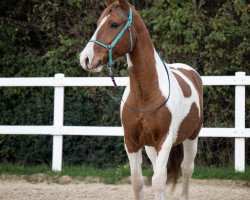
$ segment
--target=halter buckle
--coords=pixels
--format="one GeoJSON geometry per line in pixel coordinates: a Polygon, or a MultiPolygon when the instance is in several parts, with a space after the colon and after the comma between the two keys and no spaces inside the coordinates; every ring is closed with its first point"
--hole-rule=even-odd
{"type": "Polygon", "coordinates": [[[112,47],[111,45],[107,45],[107,49],[109,50],[113,48],[112,47]]]}

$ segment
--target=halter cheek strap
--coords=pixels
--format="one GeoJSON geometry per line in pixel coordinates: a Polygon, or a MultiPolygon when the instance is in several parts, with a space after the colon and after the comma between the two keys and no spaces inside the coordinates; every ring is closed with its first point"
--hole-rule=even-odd
{"type": "Polygon", "coordinates": [[[113,55],[112,51],[115,46],[118,42],[125,32],[127,30],[129,30],[130,34],[130,51],[132,51],[133,44],[132,31],[131,33],[132,19],[132,11],[131,7],[129,11],[129,15],[127,18],[126,14],[119,10],[114,9],[111,9],[119,13],[124,16],[127,20],[127,22],[123,28],[112,42],[110,45],[107,45],[103,43],[96,40],[89,40],[89,42],[92,42],[97,44],[104,48],[108,49],[109,61],[108,66],[110,69],[111,71],[111,66],[114,64],[113,59],[113,55]]]}

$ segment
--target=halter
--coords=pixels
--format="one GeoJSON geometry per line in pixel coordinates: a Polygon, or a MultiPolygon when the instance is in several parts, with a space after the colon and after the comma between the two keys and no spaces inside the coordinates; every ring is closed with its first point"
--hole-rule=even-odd
{"type": "Polygon", "coordinates": [[[111,73],[111,66],[114,64],[113,59],[112,51],[115,46],[121,37],[122,37],[126,30],[129,30],[130,34],[130,51],[132,51],[133,43],[131,28],[132,24],[132,10],[130,7],[129,14],[128,18],[127,15],[123,12],[119,10],[112,8],[112,10],[113,10],[124,16],[127,20],[127,22],[123,28],[116,37],[111,43],[110,45],[107,45],[99,41],[95,40],[89,40],[89,42],[92,42],[97,44],[104,48],[108,49],[109,61],[108,67],[109,67],[111,73]]]}

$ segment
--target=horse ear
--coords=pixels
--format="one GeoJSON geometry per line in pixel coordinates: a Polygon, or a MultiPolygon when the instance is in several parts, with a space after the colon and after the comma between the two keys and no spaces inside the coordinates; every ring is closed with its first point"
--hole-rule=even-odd
{"type": "Polygon", "coordinates": [[[106,5],[108,6],[117,0],[106,0],[106,5]]]}
{"type": "Polygon", "coordinates": [[[121,5],[124,10],[129,9],[130,6],[128,2],[126,1],[128,0],[119,0],[120,5],[121,5]]]}

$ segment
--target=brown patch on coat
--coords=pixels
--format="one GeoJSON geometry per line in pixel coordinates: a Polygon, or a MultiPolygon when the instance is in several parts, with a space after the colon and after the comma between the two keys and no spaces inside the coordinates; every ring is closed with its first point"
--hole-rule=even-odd
{"type": "MultiPolygon", "coordinates": [[[[198,112],[199,111],[196,104],[193,104],[187,117],[186,117],[182,123],[179,129],[179,132],[183,133],[180,135],[184,134],[180,129],[184,129],[181,127],[186,125],[184,124],[187,124],[186,126],[190,126],[188,124],[189,124],[188,120],[193,120],[191,116],[188,115],[193,115],[194,115],[193,111],[197,112],[198,115],[198,118],[196,115],[195,117],[197,121],[194,123],[192,124],[197,124],[196,128],[194,130],[190,130],[189,136],[186,138],[193,140],[197,137],[199,133],[203,123],[203,87],[202,80],[199,74],[194,70],[188,70],[181,68],[176,68],[178,69],[172,68],[171,68],[179,71],[183,74],[191,81],[197,92],[199,97],[200,109],[200,116],[198,112]],[[188,117],[189,119],[185,119],[188,117]]],[[[183,140],[183,135],[179,140],[179,134],[176,143],[180,144],[178,143],[183,140]]],[[[183,131],[186,132],[188,131],[183,131]]]]}
{"type": "Polygon", "coordinates": [[[186,97],[186,98],[191,96],[192,94],[191,88],[190,87],[186,81],[180,76],[176,73],[177,72],[172,71],[180,86],[182,90],[184,97],[186,97]]]}
{"type": "Polygon", "coordinates": [[[203,85],[202,80],[200,76],[195,70],[191,70],[189,71],[184,69],[180,69],[181,72],[186,75],[193,84],[195,88],[198,93],[200,106],[200,114],[199,118],[197,122],[198,122],[197,128],[195,129],[193,133],[189,138],[189,139],[194,140],[198,135],[201,129],[203,122],[203,85]]]}
{"type": "Polygon", "coordinates": [[[196,123],[200,121],[198,106],[197,108],[196,102],[191,105],[190,111],[188,114],[181,123],[178,132],[178,136],[177,141],[173,144],[176,145],[177,145],[184,142],[186,139],[192,137],[194,133],[197,129],[198,127],[198,123],[196,123]]]}
{"type": "Polygon", "coordinates": [[[199,74],[194,70],[188,70],[181,68],[179,68],[178,71],[179,71],[187,77],[193,84],[196,89],[200,97],[203,97],[201,96],[200,95],[201,94],[203,94],[203,87],[202,80],[199,74]]]}

